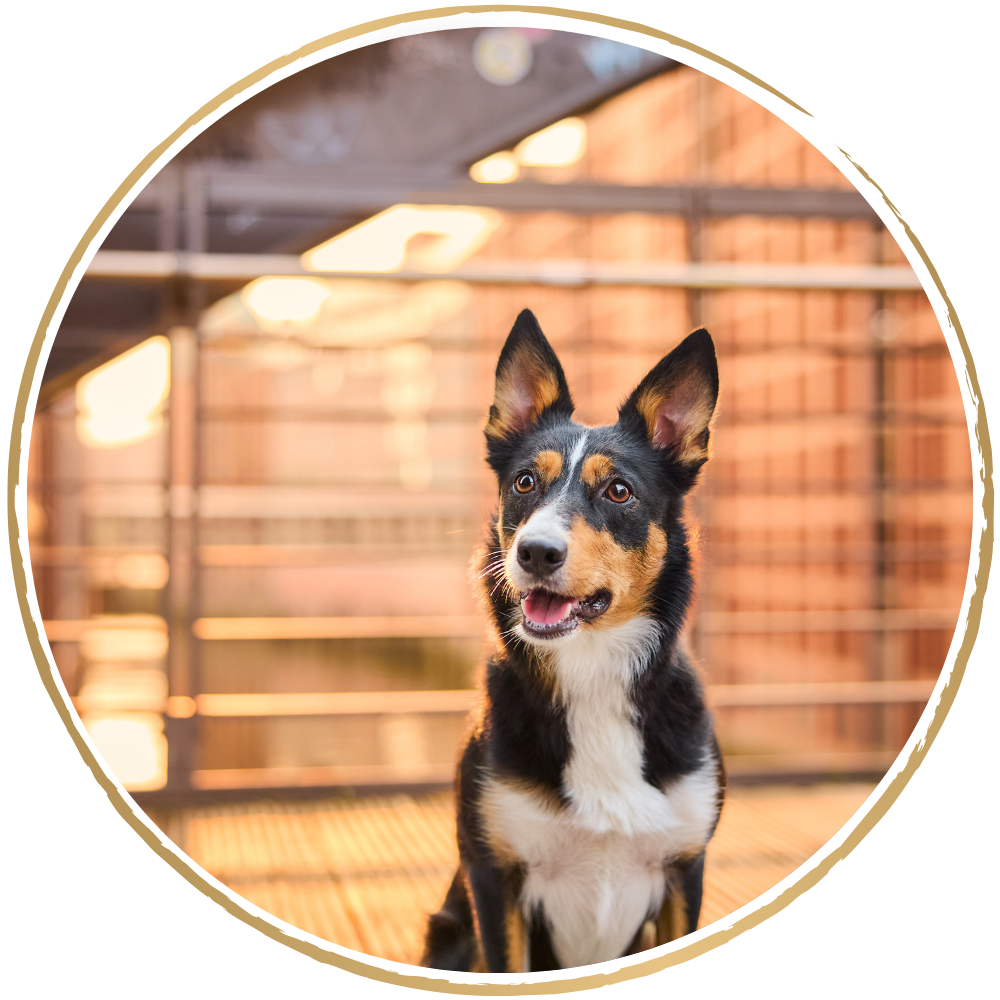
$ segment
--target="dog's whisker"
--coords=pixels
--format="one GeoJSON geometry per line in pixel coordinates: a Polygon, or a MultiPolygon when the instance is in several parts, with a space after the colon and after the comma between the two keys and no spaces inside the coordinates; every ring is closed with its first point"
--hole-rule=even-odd
{"type": "Polygon", "coordinates": [[[476,579],[482,579],[495,573],[501,571],[503,564],[502,560],[485,566],[476,574],[476,579]]]}

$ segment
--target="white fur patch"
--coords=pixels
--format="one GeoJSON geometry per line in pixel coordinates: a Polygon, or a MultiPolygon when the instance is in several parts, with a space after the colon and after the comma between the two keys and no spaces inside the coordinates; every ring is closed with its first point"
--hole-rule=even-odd
{"type": "Polygon", "coordinates": [[[515,548],[517,544],[525,538],[548,537],[563,538],[569,526],[569,519],[568,512],[556,503],[547,503],[535,511],[518,531],[512,544],[511,549],[515,548]]]}
{"type": "Polygon", "coordinates": [[[643,746],[627,694],[634,678],[645,667],[658,641],[658,627],[650,618],[638,617],[614,630],[600,631],[582,628],[549,647],[546,656],[557,676],[560,695],[566,707],[571,752],[562,780],[570,805],[559,809],[537,794],[491,781],[484,789],[484,804],[491,837],[497,838],[525,863],[526,877],[521,902],[526,914],[540,904],[549,923],[556,956],[564,967],[601,962],[621,956],[645,918],[654,915],[662,904],[665,887],[664,864],[672,858],[698,852],[707,842],[717,813],[715,761],[707,757],[700,768],[660,790],[643,781],[643,746]]]}
{"type": "Polygon", "coordinates": [[[633,716],[627,693],[636,675],[644,668],[657,644],[659,627],[650,619],[640,616],[612,630],[597,630],[581,627],[554,646],[548,658],[557,678],[560,694],[566,708],[571,754],[563,776],[564,789],[572,804],[571,811],[578,823],[595,832],[616,831],[629,834],[659,830],[676,823],[667,800],[660,791],[643,781],[643,744],[633,716]]]}
{"type": "Polygon", "coordinates": [[[491,835],[505,842],[524,864],[526,874],[520,903],[526,916],[540,905],[549,926],[553,947],[560,964],[566,968],[611,960],[623,954],[644,920],[658,913],[665,891],[665,862],[676,856],[698,850],[706,842],[715,814],[714,762],[708,761],[702,769],[679,780],[666,794],[680,823],[660,830],[629,835],[617,831],[595,832],[578,823],[570,811],[557,809],[533,793],[492,781],[483,789],[491,835]]]}

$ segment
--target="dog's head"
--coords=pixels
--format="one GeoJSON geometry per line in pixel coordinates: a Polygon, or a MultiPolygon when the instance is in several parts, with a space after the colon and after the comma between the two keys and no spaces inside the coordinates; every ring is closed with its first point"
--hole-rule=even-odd
{"type": "Polygon", "coordinates": [[[520,313],[498,360],[494,398],[485,428],[489,462],[498,477],[499,495],[497,530],[499,545],[488,570],[500,578],[520,615],[512,630],[533,645],[546,646],[581,629],[604,629],[620,625],[646,610],[665,563],[671,526],[681,514],[684,498],[708,456],[710,426],[718,395],[718,372],[713,342],[705,329],[692,333],[648,373],[620,408],[617,424],[590,428],[572,421],[574,406],[561,365],[531,311],[520,313]]]}

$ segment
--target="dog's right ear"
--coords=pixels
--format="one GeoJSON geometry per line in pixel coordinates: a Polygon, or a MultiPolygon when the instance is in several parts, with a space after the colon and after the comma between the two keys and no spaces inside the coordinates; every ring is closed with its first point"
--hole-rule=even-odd
{"type": "Polygon", "coordinates": [[[525,309],[518,316],[500,355],[496,371],[494,398],[484,432],[489,442],[498,443],[513,439],[531,430],[545,413],[569,417],[573,414],[574,407],[561,365],[530,310],[525,309]]]}

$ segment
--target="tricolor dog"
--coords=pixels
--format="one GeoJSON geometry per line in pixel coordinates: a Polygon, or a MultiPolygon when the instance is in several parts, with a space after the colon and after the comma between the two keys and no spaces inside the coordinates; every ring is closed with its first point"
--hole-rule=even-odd
{"type": "Polygon", "coordinates": [[[520,313],[498,360],[493,404],[485,428],[489,462],[498,479],[498,510],[476,564],[476,581],[496,634],[496,651],[487,665],[484,696],[457,766],[457,800],[460,865],[441,910],[430,918],[423,964],[440,969],[518,973],[565,968],[611,960],[695,930],[700,912],[705,849],[718,820],[725,785],[720,755],[700,685],[679,639],[694,588],[683,504],[708,456],[710,426],[719,390],[714,344],[705,329],[694,332],[655,366],[620,407],[617,424],[590,428],[573,421],[573,404],[562,368],[532,313],[520,313]]]}

